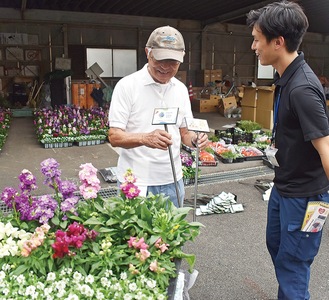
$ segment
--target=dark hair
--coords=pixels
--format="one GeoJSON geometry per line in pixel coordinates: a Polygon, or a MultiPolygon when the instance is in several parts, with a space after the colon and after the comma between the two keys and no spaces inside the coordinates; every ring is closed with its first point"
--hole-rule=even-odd
{"type": "Polygon", "coordinates": [[[268,42],[280,36],[284,37],[288,53],[298,50],[303,37],[309,26],[308,20],[301,6],[294,2],[283,0],[285,1],[275,2],[270,4],[262,8],[255,10],[251,10],[247,15],[247,25],[250,27],[259,27],[268,42]]]}

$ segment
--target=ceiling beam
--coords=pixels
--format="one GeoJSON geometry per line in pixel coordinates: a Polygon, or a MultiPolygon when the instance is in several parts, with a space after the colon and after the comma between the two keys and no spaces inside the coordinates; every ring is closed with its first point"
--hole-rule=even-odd
{"type": "Polygon", "coordinates": [[[21,19],[24,20],[25,18],[24,14],[26,10],[26,8],[27,0],[22,0],[20,13],[21,15],[21,19]]]}
{"type": "Polygon", "coordinates": [[[226,23],[238,18],[245,17],[248,12],[262,7],[265,6],[270,3],[274,2],[276,1],[270,0],[266,0],[253,5],[247,6],[218,16],[214,18],[211,18],[206,20],[201,23],[203,28],[209,25],[216,23],[226,23]]]}

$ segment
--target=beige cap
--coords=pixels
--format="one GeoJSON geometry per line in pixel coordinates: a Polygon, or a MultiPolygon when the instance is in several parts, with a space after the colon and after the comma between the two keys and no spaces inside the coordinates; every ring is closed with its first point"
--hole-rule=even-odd
{"type": "Polygon", "coordinates": [[[152,48],[152,53],[155,59],[158,60],[171,59],[176,60],[182,63],[183,62],[183,58],[185,54],[185,46],[183,37],[181,33],[176,29],[172,27],[168,26],[163,26],[165,27],[160,27],[154,30],[151,34],[147,42],[146,47],[152,48]]]}

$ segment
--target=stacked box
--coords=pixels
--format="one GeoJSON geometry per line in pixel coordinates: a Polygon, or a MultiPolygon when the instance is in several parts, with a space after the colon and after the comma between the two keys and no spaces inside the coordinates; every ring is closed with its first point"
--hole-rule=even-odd
{"type": "Polygon", "coordinates": [[[256,101],[257,97],[256,95],[257,91],[256,88],[252,87],[244,87],[243,98],[242,96],[241,105],[241,120],[249,120],[255,122],[256,120],[256,101]]]}
{"type": "Polygon", "coordinates": [[[210,95],[210,98],[208,99],[200,98],[194,99],[193,98],[191,103],[192,107],[192,111],[201,113],[210,112],[218,112],[219,100],[219,96],[215,95],[210,95]]]}
{"type": "Polygon", "coordinates": [[[242,111],[241,120],[248,120],[259,123],[265,129],[273,129],[273,114],[274,92],[274,87],[260,86],[256,87],[245,87],[241,103],[242,111]]]}
{"type": "Polygon", "coordinates": [[[271,87],[258,87],[257,90],[257,97],[256,118],[256,122],[263,126],[263,128],[268,129],[272,129],[273,127],[273,115],[274,93],[274,89],[271,87]]]}
{"type": "Polygon", "coordinates": [[[222,80],[222,70],[220,69],[215,69],[213,70],[201,70],[197,71],[196,76],[196,85],[199,86],[207,86],[209,82],[215,82],[215,80],[222,80]]]}
{"type": "Polygon", "coordinates": [[[236,109],[237,105],[236,98],[233,96],[230,97],[222,98],[219,99],[219,113],[224,116],[226,116],[226,114],[227,110],[233,107],[235,107],[236,109]]]}

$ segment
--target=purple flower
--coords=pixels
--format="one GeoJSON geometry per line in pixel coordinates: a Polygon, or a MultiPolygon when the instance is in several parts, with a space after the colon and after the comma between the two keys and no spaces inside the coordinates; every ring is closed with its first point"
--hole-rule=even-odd
{"type": "Polygon", "coordinates": [[[63,180],[65,181],[61,181],[59,186],[59,190],[62,194],[64,198],[67,198],[72,197],[74,192],[77,191],[77,187],[75,183],[71,181],[67,180],[63,180]]]}
{"type": "Polygon", "coordinates": [[[36,179],[34,175],[28,170],[24,169],[19,176],[20,183],[20,187],[21,191],[25,192],[29,192],[37,189],[36,183],[36,179]]]}
{"type": "Polygon", "coordinates": [[[57,168],[59,167],[59,163],[54,159],[52,158],[51,158],[44,160],[41,164],[41,172],[48,178],[60,177],[61,173],[61,171],[57,168]]]}
{"type": "Polygon", "coordinates": [[[41,163],[41,171],[45,176],[46,178],[43,183],[53,188],[59,187],[61,183],[60,181],[61,171],[57,168],[59,167],[59,163],[54,159],[50,158],[45,160],[41,163]]]}
{"type": "Polygon", "coordinates": [[[5,203],[8,208],[13,208],[13,203],[15,203],[15,199],[18,194],[16,190],[14,188],[10,187],[5,187],[2,193],[1,194],[1,200],[5,203]]]}
{"type": "Polygon", "coordinates": [[[69,211],[73,213],[76,211],[75,206],[78,202],[80,197],[74,196],[73,197],[67,198],[61,203],[61,210],[64,212],[69,211]]]}

